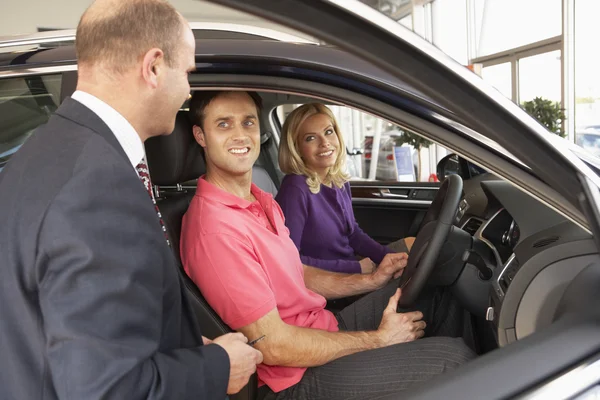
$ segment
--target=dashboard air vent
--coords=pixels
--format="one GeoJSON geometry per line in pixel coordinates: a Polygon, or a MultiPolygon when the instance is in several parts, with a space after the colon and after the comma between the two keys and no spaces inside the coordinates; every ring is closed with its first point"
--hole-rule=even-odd
{"type": "Polygon", "coordinates": [[[475,234],[482,224],[482,221],[477,219],[472,218],[467,221],[467,223],[463,226],[463,230],[467,232],[472,236],[475,235],[475,234]]]}
{"type": "Polygon", "coordinates": [[[559,240],[559,237],[557,236],[553,236],[551,237],[545,238],[538,241],[533,244],[534,249],[535,248],[539,248],[544,247],[555,242],[559,240]]]}

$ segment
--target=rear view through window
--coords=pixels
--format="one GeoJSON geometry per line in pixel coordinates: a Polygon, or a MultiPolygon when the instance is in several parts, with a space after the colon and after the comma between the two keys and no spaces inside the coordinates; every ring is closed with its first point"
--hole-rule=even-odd
{"type": "Polygon", "coordinates": [[[49,75],[45,76],[35,76],[11,78],[0,80],[0,172],[9,160],[18,150],[36,128],[46,122],[59,105],[60,99],[61,75],[49,75]]]}

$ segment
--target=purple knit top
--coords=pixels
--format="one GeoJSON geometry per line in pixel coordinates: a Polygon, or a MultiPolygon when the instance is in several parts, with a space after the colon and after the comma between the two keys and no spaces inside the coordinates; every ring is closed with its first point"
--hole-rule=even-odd
{"type": "Polygon", "coordinates": [[[356,257],[358,255],[371,258],[375,263],[379,264],[387,253],[392,252],[388,248],[376,242],[361,230],[355,219],[352,207],[350,186],[347,182],[342,188],[322,186],[318,194],[311,193],[306,182],[306,177],[299,175],[285,175],[276,199],[285,214],[285,223],[290,232],[290,236],[300,253],[302,262],[307,265],[335,272],[360,273],[361,269],[356,257]]]}

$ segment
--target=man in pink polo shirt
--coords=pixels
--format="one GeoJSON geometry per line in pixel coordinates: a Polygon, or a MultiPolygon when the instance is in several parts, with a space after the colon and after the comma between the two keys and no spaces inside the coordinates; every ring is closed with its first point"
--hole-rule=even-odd
{"type": "MultiPolygon", "coordinates": [[[[416,382],[421,382],[467,361],[474,355],[459,338],[435,337],[417,340],[423,336],[426,325],[421,311],[402,313],[396,311],[400,292],[395,281],[406,264],[406,254],[389,257],[371,274],[340,274],[302,265],[297,248],[289,237],[281,209],[271,196],[251,183],[252,167],[260,152],[260,131],[259,126],[260,98],[253,92],[194,92],[190,108],[194,136],[204,150],[208,173],[199,179],[197,191],[183,220],[181,243],[181,255],[185,270],[197,285],[210,305],[231,328],[241,332],[251,340],[266,336],[254,346],[263,353],[264,363],[257,367],[263,397],[282,399],[311,399],[380,398],[400,392],[416,382]],[[339,298],[372,292],[336,315],[325,309],[326,298],[339,298]]],[[[438,303],[424,308],[430,324],[444,326],[448,311],[438,303]]]]}

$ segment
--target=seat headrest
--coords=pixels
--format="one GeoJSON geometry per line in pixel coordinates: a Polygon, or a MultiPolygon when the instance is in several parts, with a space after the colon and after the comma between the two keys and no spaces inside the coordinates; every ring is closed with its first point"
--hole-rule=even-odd
{"type": "Polygon", "coordinates": [[[192,126],[187,112],[181,111],[177,114],[174,131],[169,135],[154,137],[146,140],[145,145],[148,166],[153,184],[166,186],[174,185],[196,179],[206,172],[205,164],[201,152],[201,148],[195,140],[193,136],[192,126]]]}

